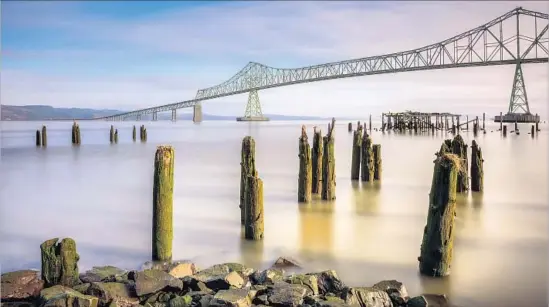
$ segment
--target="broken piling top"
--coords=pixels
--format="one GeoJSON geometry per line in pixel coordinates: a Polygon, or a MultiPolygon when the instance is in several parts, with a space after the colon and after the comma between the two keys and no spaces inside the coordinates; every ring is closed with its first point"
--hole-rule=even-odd
{"type": "Polygon", "coordinates": [[[483,161],[482,151],[475,140],[473,140],[472,143],[471,167],[471,190],[474,191],[479,192],[483,191],[483,176],[484,174],[483,169],[483,165],[484,159],[483,161]]]}
{"type": "Polygon", "coordinates": [[[173,199],[174,177],[174,164],[175,156],[173,146],[158,146],[155,154],[154,165],[153,190],[153,207],[152,238],[152,260],[157,261],[167,261],[172,259],[173,227],[173,199]]]}
{"type": "Polygon", "coordinates": [[[298,186],[298,202],[311,202],[312,185],[312,159],[311,150],[305,128],[305,126],[302,126],[301,136],[299,139],[299,163],[298,186]]]}
{"type": "Polygon", "coordinates": [[[306,134],[306,129],[305,125],[302,125],[301,130],[301,138],[305,140],[308,140],[307,133],[306,134]]]}
{"type": "Polygon", "coordinates": [[[332,118],[331,122],[332,123],[328,125],[328,128],[327,137],[332,138],[334,128],[335,124],[335,118],[332,118]]]}
{"type": "Polygon", "coordinates": [[[255,158],[255,140],[251,136],[247,136],[242,139],[241,158],[241,164],[240,195],[241,222],[242,225],[244,225],[246,216],[246,190],[248,185],[247,182],[247,178],[254,175],[256,173],[255,158]]]}
{"type": "Polygon", "coordinates": [[[245,210],[244,235],[246,240],[259,240],[263,239],[264,233],[264,218],[263,195],[263,181],[257,176],[257,172],[256,170],[252,176],[248,176],[245,181],[246,185],[247,185],[245,190],[246,194],[245,210]]]}
{"type": "Polygon", "coordinates": [[[70,238],[65,238],[59,242],[59,237],[44,241],[40,246],[41,254],[41,276],[44,281],[46,287],[50,287],[56,285],[61,285],[71,287],[80,283],[78,266],[79,256],[76,251],[76,244],[74,240],[70,238]]]}
{"type": "Polygon", "coordinates": [[[467,150],[468,146],[464,141],[461,135],[456,135],[452,141],[452,153],[456,155],[460,160],[461,166],[458,173],[458,181],[457,192],[464,192],[469,189],[468,162],[467,150]]]}
{"type": "Polygon", "coordinates": [[[312,156],[312,193],[319,194],[322,190],[322,174],[323,152],[323,140],[321,130],[317,131],[316,126],[314,127],[313,144],[311,158],[312,156]]]}

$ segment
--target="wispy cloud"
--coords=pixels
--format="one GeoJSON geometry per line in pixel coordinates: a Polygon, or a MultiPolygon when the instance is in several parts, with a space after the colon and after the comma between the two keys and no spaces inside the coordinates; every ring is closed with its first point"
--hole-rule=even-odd
{"type": "MultiPolygon", "coordinates": [[[[230,77],[250,60],[276,67],[295,67],[412,49],[442,40],[484,23],[518,6],[534,10],[548,12],[547,4],[540,2],[353,2],[224,2],[203,7],[186,7],[140,15],[134,18],[117,18],[87,11],[76,2],[49,2],[36,5],[32,3],[4,5],[2,18],[8,30],[51,29],[52,46],[56,39],[64,38],[75,43],[73,47],[40,47],[3,44],[4,66],[10,69],[2,72],[2,104],[46,103],[61,106],[116,107],[130,109],[184,100],[194,97],[196,90],[222,82],[230,77]]],[[[362,77],[267,90],[260,93],[266,113],[343,115],[409,108],[444,111],[454,108],[474,112],[506,109],[514,67],[483,67],[362,77]]],[[[525,68],[529,97],[533,108],[546,112],[548,73],[545,65],[530,65],[525,68]]],[[[205,112],[224,114],[242,113],[246,98],[241,95],[205,102],[205,112]]]]}

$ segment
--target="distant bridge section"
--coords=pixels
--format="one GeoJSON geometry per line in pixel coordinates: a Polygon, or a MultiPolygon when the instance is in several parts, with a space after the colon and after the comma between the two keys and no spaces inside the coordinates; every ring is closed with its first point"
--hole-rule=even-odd
{"type": "Polygon", "coordinates": [[[98,118],[106,120],[121,120],[131,117],[140,117],[146,114],[152,114],[155,121],[158,112],[172,111],[172,120],[176,119],[176,109],[194,107],[194,121],[201,121],[201,101],[245,93],[250,93],[244,118],[258,118],[263,116],[258,96],[258,91],[275,87],[328,80],[379,74],[464,67],[503,65],[516,65],[515,75],[508,113],[515,113],[521,111],[526,114],[530,114],[522,70],[522,64],[548,62],[549,53],[548,22],[548,14],[527,10],[519,7],[485,24],[440,42],[416,49],[407,51],[298,68],[276,68],[254,62],[249,63],[235,75],[223,83],[207,88],[198,90],[195,99],[98,118]]]}

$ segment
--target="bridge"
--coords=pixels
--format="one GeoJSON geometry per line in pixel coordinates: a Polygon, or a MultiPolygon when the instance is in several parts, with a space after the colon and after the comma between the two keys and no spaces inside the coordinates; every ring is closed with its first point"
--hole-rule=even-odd
{"type": "Polygon", "coordinates": [[[159,112],[172,111],[172,120],[176,120],[176,109],[194,107],[193,121],[198,122],[202,120],[201,101],[245,93],[249,93],[244,117],[236,119],[244,121],[267,120],[262,114],[258,91],[272,88],[335,79],[381,74],[466,67],[505,65],[516,65],[507,116],[520,115],[522,119],[531,117],[522,69],[522,65],[527,64],[548,62],[549,50],[547,33],[548,27],[548,14],[527,10],[519,7],[480,26],[437,43],[407,51],[291,69],[270,67],[256,62],[251,62],[225,82],[208,88],[198,90],[194,99],[98,118],[98,120],[121,120],[132,118],[140,120],[142,115],[152,114],[152,119],[156,121],[159,112]],[[525,28],[520,26],[525,24],[529,25],[525,28]]]}

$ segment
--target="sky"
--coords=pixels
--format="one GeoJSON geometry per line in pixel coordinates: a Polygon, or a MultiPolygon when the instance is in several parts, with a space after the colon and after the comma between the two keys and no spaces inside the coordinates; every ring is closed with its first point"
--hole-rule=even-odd
{"type": "MultiPolygon", "coordinates": [[[[210,87],[228,79],[251,61],[278,68],[290,68],[409,50],[440,41],[483,24],[519,6],[532,10],[547,13],[549,9],[546,1],[466,2],[431,1],[427,2],[354,1],[348,2],[279,2],[249,1],[236,2],[144,1],[1,1],[1,58],[0,100],[2,104],[15,105],[42,104],[57,107],[68,107],[131,110],[193,99],[198,89],[210,87]]],[[[428,112],[452,112],[475,115],[485,112],[492,115],[507,111],[515,66],[507,65],[399,73],[333,80],[268,89],[259,92],[264,113],[293,115],[342,116],[376,114],[389,111],[414,110],[428,112]]],[[[548,114],[548,64],[524,64],[524,72],[531,112],[548,114]]],[[[203,112],[227,116],[244,114],[247,93],[203,102],[203,112]]]]}

